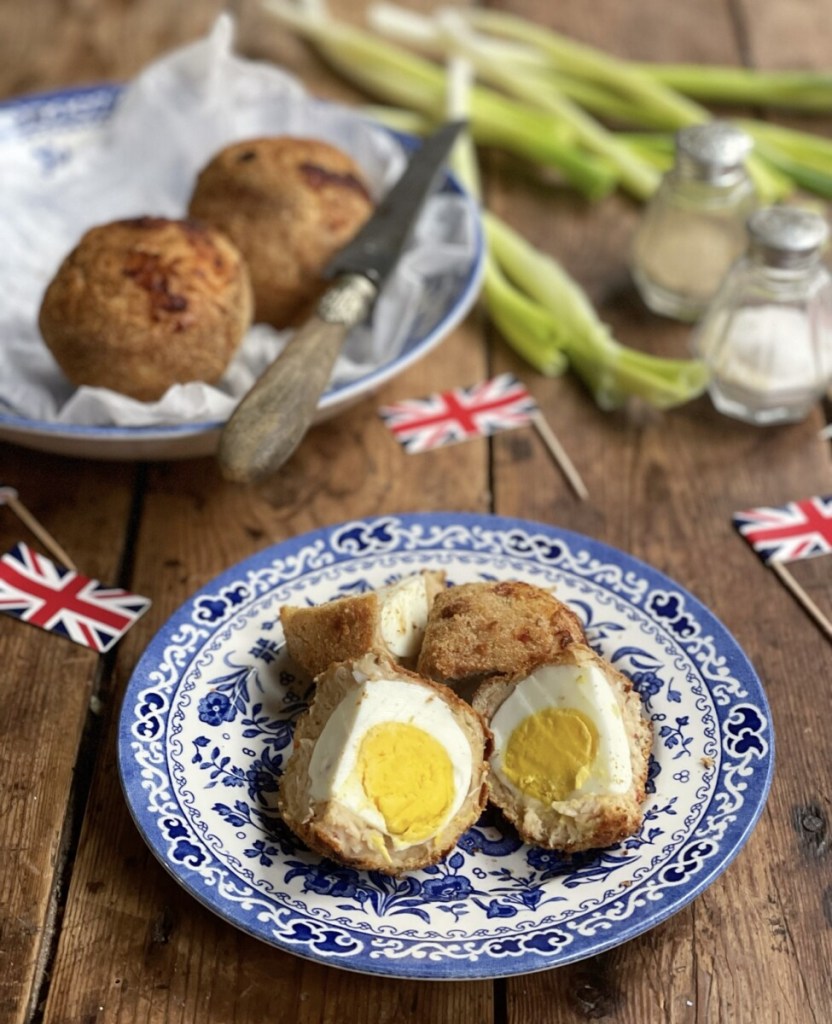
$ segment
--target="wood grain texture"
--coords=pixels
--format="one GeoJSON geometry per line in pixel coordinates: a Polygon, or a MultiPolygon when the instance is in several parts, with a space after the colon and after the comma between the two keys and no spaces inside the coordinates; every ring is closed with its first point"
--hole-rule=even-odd
{"type": "MultiPolygon", "coordinates": [[[[67,854],[75,842],[89,781],[77,766],[78,751],[98,732],[98,708],[109,700],[108,685],[100,673],[99,658],[91,651],[4,616],[0,622],[0,648],[3,658],[0,686],[0,847],[3,851],[0,884],[1,931],[0,936],[0,1021],[25,1021],[37,997],[50,954],[53,924],[59,913],[67,854]]],[[[113,585],[120,582],[120,561],[125,548],[133,472],[120,467],[106,477],[81,463],[29,454],[1,446],[2,482],[16,489],[25,507],[62,544],[83,573],[113,585]],[[41,471],[32,473],[33,462],[41,471]]],[[[6,506],[0,506],[0,552],[21,541],[49,557],[43,548],[6,506]]]]}
{"type": "MultiPolygon", "coordinates": [[[[296,1021],[455,1021],[478,1024],[493,1020],[493,995],[490,983],[425,985],[358,976],[302,961],[248,938],[215,917],[179,888],[150,854],[128,815],[115,772],[115,707],[106,720],[106,742],[99,754],[67,900],[43,1016],[44,1021],[261,1021],[267,1006],[296,1021]]],[[[236,487],[223,481],[211,459],[152,467],[143,496],[141,528],[134,554],[134,589],[155,595],[151,615],[120,645],[113,687],[120,694],[132,667],[154,631],[181,601],[223,569],[262,547],[321,525],[378,512],[454,508],[485,511],[489,506],[487,442],[473,443],[454,453],[436,452],[418,466],[390,436],[377,414],[377,403],[434,391],[437,372],[450,384],[472,384],[487,372],[478,329],[466,322],[429,359],[415,365],[381,392],[333,421],[315,427],[281,471],[258,486],[236,487]]],[[[350,94],[322,76],[316,61],[305,59],[297,68],[312,89],[318,81],[329,82],[330,95],[342,98],[350,94]]]]}
{"type": "Polygon", "coordinates": [[[169,3],[135,3],[130,0],[116,0],[103,4],[95,0],[43,0],[32,4],[4,2],[0,8],[0,90],[5,97],[70,85],[127,80],[164,53],[206,32],[225,5],[219,0],[204,0],[197,4],[182,0],[173,0],[169,3]]]}
{"type": "MultiPolygon", "coordinates": [[[[731,513],[758,504],[779,504],[829,487],[829,454],[817,437],[821,416],[782,430],[762,431],[717,416],[706,398],[664,415],[631,408],[599,419],[589,400],[563,380],[533,383],[535,394],[583,473],[592,497],[587,506],[576,502],[554,469],[546,476],[546,455],[533,443],[510,436],[496,438],[497,482],[495,511],[532,516],[599,537],[648,561],[681,582],[716,612],[747,650],[767,686],[781,757],[767,810],[745,850],[719,880],[686,909],[655,930],[592,960],[551,973],[508,982],[508,1021],[577,1021],[600,1018],[625,1022],[818,1021],[832,1013],[832,989],[828,975],[832,938],[827,910],[830,870],[826,856],[799,850],[825,832],[830,811],[830,760],[824,744],[810,741],[818,733],[814,710],[798,680],[830,674],[832,650],[805,614],[733,532],[731,513]]],[[[640,306],[627,275],[626,258],[638,211],[617,196],[588,211],[550,197],[520,195],[514,183],[492,175],[489,197],[491,207],[504,207],[518,229],[564,262],[586,287],[622,342],[665,355],[684,354],[689,330],[654,316],[640,306]]],[[[629,22],[630,6],[608,3],[550,9],[534,0],[508,5],[511,9],[601,46],[607,29],[615,50],[627,57],[732,62],[741,60],[740,42],[731,30],[733,11],[718,2],[681,5],[639,2],[637,17],[629,22]],[[661,30],[646,32],[649,21],[661,30]]],[[[764,4],[748,4],[746,29],[753,54],[772,54],[788,32],[787,48],[798,66],[820,66],[817,35],[788,30],[786,9],[764,4]]]]}
{"type": "MultiPolygon", "coordinates": [[[[434,353],[335,420],[315,426],[276,477],[252,487],[231,486],[209,458],[141,467],[67,460],[0,445],[0,473],[86,571],[110,582],[117,576],[155,603],[109,661],[0,617],[4,671],[0,676],[0,843],[5,867],[0,884],[0,1021],[58,1024],[189,1022],[251,1024],[275,1017],[299,1023],[555,1024],[602,1020],[628,1024],[823,1024],[832,1018],[832,870],[830,863],[832,772],[825,717],[832,651],[804,613],[731,530],[732,511],[830,491],[829,451],[816,437],[821,415],[793,427],[763,432],[717,416],[706,398],[667,415],[636,407],[602,415],[572,375],[548,381],[527,371],[476,310],[434,353]],[[242,935],[184,892],[151,855],[128,814],[114,767],[117,712],[129,675],[152,634],[189,595],[229,566],[272,543],[354,516],[444,509],[516,515],[569,527],[630,552],[664,570],[711,607],[737,637],[763,678],[772,707],[779,755],[770,801],[749,843],[723,875],[685,909],[649,932],[594,958],[560,969],[501,982],[415,983],[366,977],[304,961],[242,935]],[[508,368],[526,381],[587,482],[591,500],[578,502],[532,428],[412,457],[393,441],[377,413],[378,404],[471,383],[508,368]]],[[[630,58],[821,67],[832,48],[827,0],[693,0],[683,5],[650,0],[545,3],[541,0],[502,0],[498,5],[630,58]]],[[[159,55],[205,33],[223,4],[163,0],[0,3],[0,95],[129,76],[159,55]]],[[[488,204],[576,275],[622,342],[666,355],[685,353],[688,330],[645,312],[632,289],[625,259],[640,210],[619,196],[590,207],[558,184],[502,154],[487,152],[483,160],[488,204]]],[[[289,33],[272,24],[254,0],[237,0],[238,48],[252,56],[279,61],[320,95],[348,102],[361,99],[289,33]]],[[[831,562],[820,558],[793,571],[832,614],[831,562]]],[[[8,511],[0,508],[0,540],[6,549],[25,534],[8,511]]],[[[358,23],[366,0],[337,0],[332,9],[358,23]]],[[[414,9],[430,10],[430,0],[407,0],[414,9]]]]}

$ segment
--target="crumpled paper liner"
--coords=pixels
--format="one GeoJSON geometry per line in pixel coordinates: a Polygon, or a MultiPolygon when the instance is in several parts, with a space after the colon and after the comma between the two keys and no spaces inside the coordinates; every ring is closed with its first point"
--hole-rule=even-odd
{"type": "MultiPolygon", "coordinates": [[[[351,155],[362,168],[374,197],[379,198],[400,175],[407,158],[392,135],[347,109],[311,98],[294,78],[275,66],[241,59],[232,52],[234,24],[228,15],[220,16],[207,38],[186,46],[152,64],[124,90],[114,112],[90,144],[76,153],[68,167],[32,175],[31,163],[19,160],[20,149],[0,147],[0,220],[3,242],[0,248],[0,276],[5,286],[0,316],[0,409],[35,420],[67,424],[137,426],[222,422],[286,342],[288,334],[259,323],[252,328],[217,386],[196,382],[173,386],[158,402],[144,403],[102,388],[72,388],[38,334],[37,317],[43,292],[63,259],[89,227],[116,219],[145,215],[184,217],[196,174],[218,150],[229,143],[256,136],[285,134],[326,139],[351,155]]],[[[474,232],[469,206],[458,196],[443,193],[428,200],[410,246],[380,296],[370,325],[352,330],[334,369],[332,386],[355,381],[397,356],[406,341],[425,291],[438,276],[464,273],[472,258],[474,232]]]]}

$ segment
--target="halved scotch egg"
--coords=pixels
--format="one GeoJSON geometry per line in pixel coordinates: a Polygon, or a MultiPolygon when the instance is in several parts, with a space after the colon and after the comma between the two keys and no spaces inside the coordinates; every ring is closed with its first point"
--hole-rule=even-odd
{"type": "Polygon", "coordinates": [[[472,703],[488,722],[493,734],[489,796],[529,843],[569,853],[608,846],[636,832],[641,825],[652,731],[632,682],[584,644],[575,643],[527,673],[521,673],[510,680],[488,680],[478,688],[472,703]]]}
{"type": "Polygon", "coordinates": [[[375,652],[353,661],[335,664],[316,679],[315,697],[296,725],[293,750],[280,781],[279,808],[287,825],[313,850],[346,865],[395,875],[437,862],[454,846],[463,832],[476,821],[485,804],[490,734],[479,714],[447,688],[424,679],[394,663],[387,655],[375,652]]]}
{"type": "Polygon", "coordinates": [[[279,611],[289,655],[298,666],[313,678],[333,663],[358,658],[372,650],[382,651],[408,667],[415,667],[430,609],[436,596],[445,588],[445,575],[443,571],[425,570],[405,577],[384,587],[358,595],[344,597],[316,606],[300,606],[284,605],[279,611]]]}

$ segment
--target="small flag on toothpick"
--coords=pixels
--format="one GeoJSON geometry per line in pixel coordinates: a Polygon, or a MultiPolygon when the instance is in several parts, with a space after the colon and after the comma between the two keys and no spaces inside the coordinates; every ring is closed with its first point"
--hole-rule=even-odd
{"type": "Polygon", "coordinates": [[[785,563],[832,553],[832,496],[816,496],[777,507],[758,507],[735,513],[732,520],[736,528],[766,565],[772,569],[781,581],[829,638],[832,639],[832,624],[788,570],[785,563]]]}
{"type": "Polygon", "coordinates": [[[420,399],[406,400],[382,407],[379,411],[388,427],[407,452],[414,454],[532,424],[580,498],[586,500],[588,491],[571,460],[555,435],[528,389],[511,374],[506,373],[467,388],[456,388],[420,399]]]}
{"type": "Polygon", "coordinates": [[[33,534],[39,539],[46,549],[64,565],[71,569],[75,569],[73,562],[58,542],[23,504],[20,499],[16,488],[0,485],[0,505],[6,504],[33,534]]]}
{"type": "Polygon", "coordinates": [[[102,653],[107,652],[150,606],[150,600],[120,588],[106,586],[71,569],[60,566],[21,542],[0,559],[0,611],[102,653]]]}

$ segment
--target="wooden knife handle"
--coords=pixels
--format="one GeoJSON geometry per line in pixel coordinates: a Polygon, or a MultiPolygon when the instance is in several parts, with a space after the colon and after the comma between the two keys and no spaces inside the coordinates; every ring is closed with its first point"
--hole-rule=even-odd
{"type": "Polygon", "coordinates": [[[320,396],[328,383],[340,348],[349,330],[367,315],[377,295],[378,287],[369,277],[358,273],[345,273],[332,284],[319,301],[316,313],[297,330],[287,345],[244,397],[228,421],[220,437],[218,458],[223,475],[230,481],[245,483],[256,482],[272,474],[290,457],[313,421],[320,396]]]}
{"type": "Polygon", "coordinates": [[[280,355],[267,369],[239,404],[224,428],[220,438],[218,456],[222,474],[227,480],[243,483],[256,482],[272,474],[290,457],[312,423],[320,397],[328,382],[337,356],[349,328],[346,323],[326,321],[316,313],[296,332],[280,355]]]}

